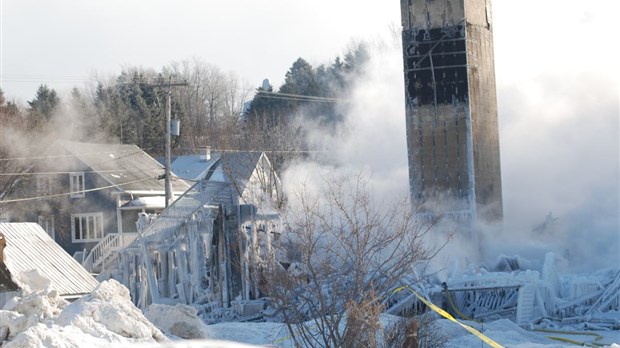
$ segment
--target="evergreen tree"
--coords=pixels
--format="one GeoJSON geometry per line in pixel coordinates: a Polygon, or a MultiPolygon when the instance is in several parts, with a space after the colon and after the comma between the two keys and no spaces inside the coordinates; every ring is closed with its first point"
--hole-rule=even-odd
{"type": "Polygon", "coordinates": [[[118,135],[119,113],[115,112],[115,110],[119,104],[117,101],[118,97],[113,88],[104,86],[103,82],[98,82],[96,88],[93,103],[98,121],[97,125],[100,131],[107,135],[107,140],[115,140],[119,138],[118,135]]]}
{"type": "Polygon", "coordinates": [[[7,101],[3,90],[0,87],[0,132],[12,128],[16,128],[20,130],[25,129],[25,125],[23,124],[23,120],[22,115],[19,108],[15,102],[11,101],[7,101]]]}
{"type": "Polygon", "coordinates": [[[28,101],[30,108],[31,113],[35,116],[42,116],[49,121],[53,115],[54,112],[60,103],[60,99],[54,89],[50,89],[44,84],[39,86],[36,92],[35,97],[32,101],[28,101]]]}
{"type": "Polygon", "coordinates": [[[345,55],[344,60],[344,70],[349,76],[356,77],[361,75],[364,73],[364,69],[366,65],[370,59],[370,53],[367,44],[362,42],[358,44],[352,49],[348,51],[345,55]]]}
{"type": "Polygon", "coordinates": [[[328,71],[330,76],[331,88],[333,96],[340,96],[347,85],[346,82],[344,63],[342,61],[340,57],[336,57],[333,64],[330,66],[328,71]]]}
{"type": "Polygon", "coordinates": [[[257,127],[266,131],[279,123],[281,116],[287,108],[286,102],[284,100],[276,98],[273,94],[273,86],[270,85],[266,90],[262,86],[257,88],[255,96],[252,101],[246,115],[248,123],[253,127],[257,127]]]}
{"type": "Polygon", "coordinates": [[[141,148],[154,154],[159,154],[163,153],[165,121],[163,117],[163,98],[161,102],[159,94],[165,93],[155,87],[145,84],[146,81],[154,80],[154,78],[143,71],[134,70],[132,71],[123,71],[117,80],[117,86],[116,91],[119,95],[120,105],[123,112],[119,121],[119,135],[123,143],[130,143],[138,145],[141,148]]]}
{"type": "Polygon", "coordinates": [[[320,89],[317,79],[316,73],[311,65],[302,58],[298,58],[293,64],[286,74],[284,83],[276,94],[273,94],[273,89],[271,85],[268,91],[264,91],[262,87],[258,88],[255,96],[248,112],[248,119],[251,124],[258,125],[262,127],[271,128],[279,124],[285,124],[289,122],[291,117],[295,116],[300,111],[302,106],[307,106],[309,102],[295,96],[320,96],[320,89]]]}
{"type": "Polygon", "coordinates": [[[316,74],[312,66],[308,62],[301,58],[298,58],[293,64],[286,74],[284,84],[280,87],[279,92],[282,93],[303,95],[310,96],[319,96],[319,86],[316,78],[316,74]]]}
{"type": "Polygon", "coordinates": [[[69,126],[73,127],[73,133],[71,134],[71,138],[78,141],[93,141],[93,139],[99,138],[99,130],[97,124],[97,117],[94,110],[94,105],[82,93],[78,88],[74,87],[71,91],[70,98],[68,102],[68,110],[67,114],[68,120],[71,124],[69,126]]]}

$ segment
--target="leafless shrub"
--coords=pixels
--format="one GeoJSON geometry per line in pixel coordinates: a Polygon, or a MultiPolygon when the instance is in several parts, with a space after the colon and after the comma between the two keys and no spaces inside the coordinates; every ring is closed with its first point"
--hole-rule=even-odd
{"type": "Polygon", "coordinates": [[[409,318],[400,318],[391,324],[391,326],[385,329],[385,342],[386,347],[401,348],[439,348],[445,345],[447,338],[437,326],[435,317],[432,314],[428,313],[409,318]]]}
{"type": "Polygon", "coordinates": [[[375,346],[381,330],[379,315],[383,309],[381,303],[407,274],[411,274],[415,266],[431,259],[437,251],[427,249],[423,239],[433,224],[417,220],[416,210],[411,208],[406,199],[394,204],[376,204],[368,191],[368,179],[362,174],[351,177],[343,176],[325,180],[322,188],[313,192],[306,186],[290,198],[289,209],[284,217],[288,231],[280,247],[285,247],[290,259],[284,265],[274,262],[266,267],[264,292],[272,299],[281,318],[287,325],[292,339],[297,346],[330,347],[375,346]]]}

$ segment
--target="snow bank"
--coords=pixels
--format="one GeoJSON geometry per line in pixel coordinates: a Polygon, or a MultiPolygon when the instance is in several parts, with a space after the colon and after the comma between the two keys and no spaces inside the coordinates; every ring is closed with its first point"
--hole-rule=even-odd
{"type": "Polygon", "coordinates": [[[177,304],[174,306],[162,304],[152,304],[144,312],[145,316],[156,326],[167,334],[186,339],[208,338],[208,333],[207,325],[198,317],[196,308],[181,304],[177,304]]]}
{"type": "Polygon", "coordinates": [[[114,336],[114,334],[124,337],[145,340],[166,341],[165,337],[143,314],[131,301],[128,289],[116,281],[112,279],[100,284],[92,293],[81,298],[65,308],[59,316],[57,321],[59,325],[68,326],[73,325],[88,333],[99,336],[114,336]]]}
{"type": "Polygon", "coordinates": [[[5,347],[108,347],[112,345],[124,346],[134,343],[154,343],[168,341],[164,334],[147,320],[140,310],[133,305],[129,297],[129,291],[118,282],[111,280],[102,283],[91,293],[72,303],[61,298],[55,290],[49,288],[49,283],[36,272],[23,272],[17,276],[25,290],[22,297],[17,297],[8,301],[0,312],[0,346],[5,347]]]}
{"type": "Polygon", "coordinates": [[[3,309],[6,311],[15,312],[28,317],[34,316],[38,320],[50,319],[58,316],[63,309],[68,305],[68,302],[59,296],[56,290],[51,289],[49,290],[39,290],[31,293],[27,293],[24,297],[15,297],[7,301],[3,309]]]}
{"type": "MultiPolygon", "coordinates": [[[[13,338],[20,333],[35,325],[52,320],[59,315],[64,308],[68,305],[67,301],[61,298],[55,290],[50,290],[46,289],[28,293],[24,290],[25,295],[22,297],[15,297],[9,300],[0,312],[0,341],[13,338]]],[[[32,288],[25,286],[25,290],[32,288]]],[[[26,280],[23,276],[20,281],[26,280]]],[[[22,285],[27,285],[27,283],[22,283],[22,285]]],[[[36,286],[31,287],[36,288],[36,286]]]]}

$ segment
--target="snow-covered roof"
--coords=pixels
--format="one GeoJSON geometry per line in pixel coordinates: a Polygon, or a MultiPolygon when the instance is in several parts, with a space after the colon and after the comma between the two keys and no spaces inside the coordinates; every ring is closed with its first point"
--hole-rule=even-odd
{"type": "Polygon", "coordinates": [[[182,178],[189,180],[200,180],[205,179],[211,181],[226,182],[233,183],[239,192],[243,192],[247,183],[257,167],[263,153],[254,151],[242,152],[234,152],[214,153],[208,161],[203,156],[199,155],[177,156],[171,163],[172,171],[182,178]]]}
{"type": "MultiPolygon", "coordinates": [[[[59,144],[85,164],[114,185],[125,191],[140,190],[164,191],[164,181],[157,178],[164,174],[164,167],[158,162],[137,146],[132,144],[99,144],[68,141],[58,141],[59,144]]],[[[172,185],[172,190],[176,192],[184,192],[191,186],[173,174],[172,185]]]]}
{"type": "Polygon", "coordinates": [[[23,272],[35,270],[50,281],[50,286],[58,291],[61,296],[73,296],[89,293],[99,284],[95,278],[64,250],[36,223],[0,223],[0,232],[6,237],[6,246],[4,250],[5,262],[7,268],[14,277],[23,272]]]}
{"type": "Polygon", "coordinates": [[[209,175],[205,179],[212,181],[223,181],[233,183],[235,187],[240,193],[244,191],[246,186],[257,167],[263,153],[261,152],[229,152],[221,155],[220,159],[214,166],[214,170],[209,171],[209,175]]]}
{"type": "Polygon", "coordinates": [[[171,163],[171,170],[182,179],[189,180],[200,180],[205,178],[210,168],[219,160],[220,156],[219,154],[213,153],[208,161],[203,155],[193,155],[179,156],[174,158],[171,163]]]}

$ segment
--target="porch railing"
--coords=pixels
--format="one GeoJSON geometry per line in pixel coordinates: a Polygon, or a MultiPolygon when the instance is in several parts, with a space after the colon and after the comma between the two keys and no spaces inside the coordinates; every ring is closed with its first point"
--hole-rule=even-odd
{"type": "Polygon", "coordinates": [[[114,233],[106,235],[95,247],[94,246],[84,261],[83,266],[90,272],[101,271],[104,261],[110,257],[114,253],[126,247],[139,237],[137,233],[114,233]]]}

